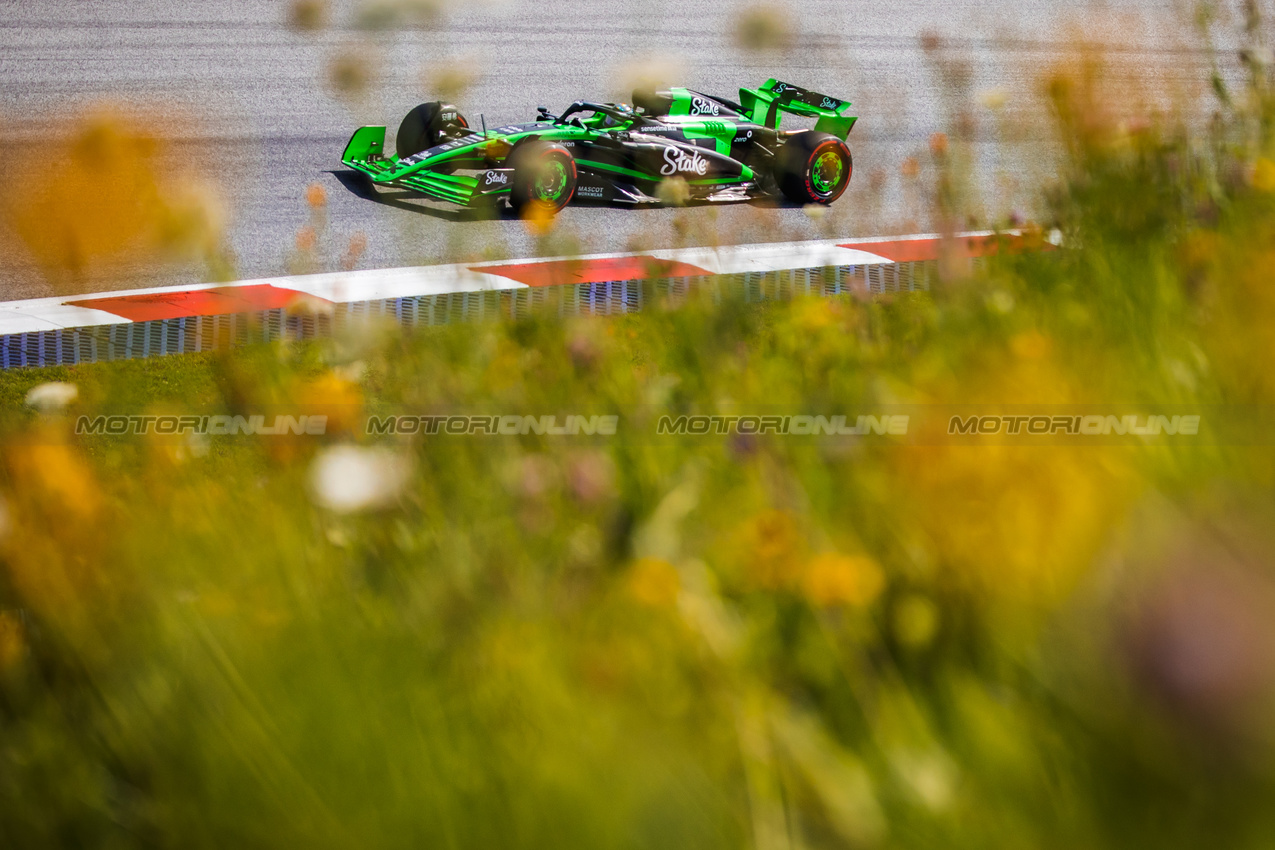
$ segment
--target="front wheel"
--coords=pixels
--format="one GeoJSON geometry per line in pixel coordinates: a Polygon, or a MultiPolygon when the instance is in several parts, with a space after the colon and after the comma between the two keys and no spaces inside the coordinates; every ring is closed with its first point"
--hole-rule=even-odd
{"type": "Polygon", "coordinates": [[[401,123],[396,138],[396,150],[400,160],[424,151],[451,137],[459,135],[469,127],[467,121],[454,105],[438,102],[428,102],[420,105],[411,110],[401,123]]]}
{"type": "Polygon", "coordinates": [[[510,195],[510,204],[515,212],[522,216],[533,205],[539,205],[551,215],[555,214],[569,203],[575,192],[578,174],[576,164],[571,152],[561,145],[538,141],[519,146],[512,156],[514,172],[510,195]]]}
{"type": "Polygon", "coordinates": [[[776,178],[785,196],[797,203],[830,204],[842,195],[850,180],[853,168],[851,153],[843,141],[830,134],[808,131],[790,138],[780,149],[776,165],[776,178]]]}

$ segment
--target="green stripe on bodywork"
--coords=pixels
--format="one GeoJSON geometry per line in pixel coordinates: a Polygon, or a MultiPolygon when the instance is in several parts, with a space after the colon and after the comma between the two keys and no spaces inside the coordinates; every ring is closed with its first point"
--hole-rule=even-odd
{"type": "Polygon", "coordinates": [[[689,185],[720,185],[744,182],[751,179],[752,175],[748,173],[748,176],[733,177],[692,180],[687,181],[689,185]]]}
{"type": "Polygon", "coordinates": [[[473,193],[473,187],[461,187],[437,179],[436,175],[426,174],[413,174],[400,179],[399,182],[406,186],[437,195],[460,204],[467,204],[473,193]]]}
{"type": "MultiPolygon", "coordinates": [[[[461,187],[467,188],[471,190],[477,186],[479,182],[478,178],[465,175],[448,174],[433,172],[428,172],[428,178],[449,183],[454,183],[461,187]]],[[[410,176],[425,176],[419,173],[410,176]]]]}
{"type": "Polygon", "coordinates": [[[586,160],[577,160],[578,165],[600,169],[641,179],[648,180],[654,180],[659,178],[646,173],[634,170],[599,162],[586,160]]]}

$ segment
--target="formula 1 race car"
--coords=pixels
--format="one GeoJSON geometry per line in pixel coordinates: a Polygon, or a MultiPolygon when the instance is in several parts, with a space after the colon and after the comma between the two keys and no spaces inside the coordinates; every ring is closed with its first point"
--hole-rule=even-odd
{"type": "Polygon", "coordinates": [[[514,211],[522,215],[532,203],[555,214],[574,198],[624,204],[658,203],[671,197],[683,201],[729,202],[782,196],[801,204],[830,204],[844,193],[852,174],[852,156],[844,141],[857,119],[842,115],[850,103],[772,79],[758,89],[741,89],[739,103],[683,88],[634,92],[634,105],[577,101],[556,117],[540,106],[536,122],[477,129],[450,103],[424,103],[408,113],[398,130],[395,156],[386,154],[386,127],[363,127],[355,132],[343,154],[343,164],[370,177],[374,184],[411,189],[433,199],[469,206],[498,203],[507,198],[514,211]],[[779,130],[781,112],[816,120],[812,129],[779,130]],[[664,181],[675,181],[677,191],[662,191],[664,181]]]}

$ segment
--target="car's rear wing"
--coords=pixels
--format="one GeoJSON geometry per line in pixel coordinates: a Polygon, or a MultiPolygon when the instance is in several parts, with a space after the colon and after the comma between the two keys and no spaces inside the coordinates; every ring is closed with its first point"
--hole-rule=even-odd
{"type": "Polygon", "coordinates": [[[771,79],[757,89],[740,89],[740,102],[748,116],[755,122],[771,128],[777,128],[779,124],[779,113],[783,112],[818,119],[815,129],[821,132],[827,132],[844,140],[857,120],[857,117],[841,116],[842,112],[850,106],[850,102],[807,90],[794,85],[771,79]]]}

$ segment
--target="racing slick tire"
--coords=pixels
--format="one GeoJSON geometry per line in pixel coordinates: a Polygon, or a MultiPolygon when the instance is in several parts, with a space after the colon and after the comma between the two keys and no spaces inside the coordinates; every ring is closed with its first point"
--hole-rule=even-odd
{"type": "Polygon", "coordinates": [[[792,201],[803,204],[830,204],[842,195],[848,185],[853,169],[851,153],[845,143],[834,135],[807,130],[789,139],[780,149],[776,161],[776,178],[784,195],[792,201]]]}
{"type": "Polygon", "coordinates": [[[511,154],[512,164],[514,170],[510,195],[510,204],[514,212],[521,216],[533,204],[540,204],[553,216],[570,202],[575,193],[578,174],[576,163],[570,151],[562,145],[543,141],[535,141],[519,145],[511,154]]]}
{"type": "Polygon", "coordinates": [[[397,154],[400,159],[414,155],[434,146],[442,141],[449,127],[469,128],[465,118],[456,107],[450,104],[438,102],[429,102],[417,106],[409,112],[400,125],[396,138],[396,146],[397,154]]]}

